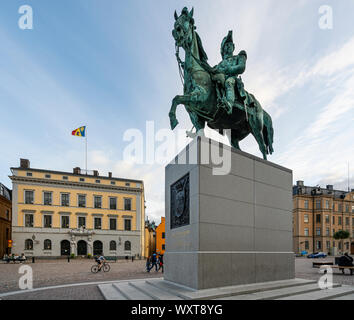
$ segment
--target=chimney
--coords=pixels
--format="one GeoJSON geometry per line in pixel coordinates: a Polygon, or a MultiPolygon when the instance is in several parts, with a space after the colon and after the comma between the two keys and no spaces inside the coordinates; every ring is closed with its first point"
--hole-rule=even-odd
{"type": "Polygon", "coordinates": [[[96,178],[97,176],[98,178],[99,174],[97,170],[95,170],[94,169],[93,174],[96,178]]]}
{"type": "Polygon", "coordinates": [[[81,174],[81,170],[80,167],[77,167],[73,168],[73,174],[77,174],[77,175],[81,174]]]}
{"type": "Polygon", "coordinates": [[[109,178],[112,178],[112,172],[109,172],[108,174],[109,178]]]}
{"type": "Polygon", "coordinates": [[[298,182],[297,180],[297,186],[299,187],[303,187],[304,185],[304,181],[299,180],[298,182]]]}
{"type": "Polygon", "coordinates": [[[328,185],[326,186],[327,190],[333,191],[333,185],[328,185]]]}
{"type": "Polygon", "coordinates": [[[20,167],[23,168],[27,169],[30,168],[30,161],[27,159],[20,159],[20,167]]]}

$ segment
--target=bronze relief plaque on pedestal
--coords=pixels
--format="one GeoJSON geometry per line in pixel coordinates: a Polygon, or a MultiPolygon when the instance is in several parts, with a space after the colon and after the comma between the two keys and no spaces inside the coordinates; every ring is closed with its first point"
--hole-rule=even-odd
{"type": "Polygon", "coordinates": [[[171,229],[178,228],[187,225],[189,225],[190,221],[190,205],[189,194],[190,190],[189,179],[189,174],[187,174],[172,185],[171,186],[171,206],[170,210],[171,216],[170,220],[171,222],[171,229]]]}

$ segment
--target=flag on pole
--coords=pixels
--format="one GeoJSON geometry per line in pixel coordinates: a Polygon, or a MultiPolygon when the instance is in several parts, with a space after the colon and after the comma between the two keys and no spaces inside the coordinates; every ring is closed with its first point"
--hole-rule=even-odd
{"type": "Polygon", "coordinates": [[[82,126],[82,127],[76,129],[72,131],[72,135],[76,136],[85,137],[86,126],[82,126]]]}

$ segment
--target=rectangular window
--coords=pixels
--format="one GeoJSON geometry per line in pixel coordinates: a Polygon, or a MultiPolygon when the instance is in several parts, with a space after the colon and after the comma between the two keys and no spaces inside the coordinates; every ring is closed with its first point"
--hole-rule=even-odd
{"type": "Polygon", "coordinates": [[[341,212],[342,212],[342,204],[338,204],[338,211],[341,212]]]}
{"type": "Polygon", "coordinates": [[[349,250],[349,242],[347,242],[345,243],[346,249],[347,250],[349,250]]]}
{"type": "Polygon", "coordinates": [[[113,218],[111,218],[110,221],[110,230],[117,230],[117,219],[113,218]]]}
{"type": "Polygon", "coordinates": [[[328,228],[326,228],[326,236],[330,236],[330,229],[328,228]]]}
{"type": "Polygon", "coordinates": [[[309,200],[305,200],[304,203],[304,205],[305,209],[309,209],[309,200]]]}
{"type": "Polygon", "coordinates": [[[124,183],[126,184],[124,185],[129,187],[130,185],[130,183],[124,183]]]}
{"type": "Polygon", "coordinates": [[[333,234],[332,235],[336,234],[335,233],[335,229],[333,229],[333,234]]]}
{"type": "Polygon", "coordinates": [[[330,249],[330,241],[327,241],[326,244],[326,248],[329,249],[330,249]]]}
{"type": "Polygon", "coordinates": [[[62,193],[61,196],[61,206],[66,206],[67,208],[70,204],[70,197],[69,199],[70,195],[67,193],[62,193]]]}
{"type": "Polygon", "coordinates": [[[52,216],[50,215],[44,215],[44,228],[51,228],[52,226],[52,216]]]}
{"type": "Polygon", "coordinates": [[[332,221],[333,219],[332,224],[335,225],[335,216],[333,216],[332,221]]]}
{"type": "Polygon", "coordinates": [[[113,197],[110,197],[110,209],[112,210],[116,210],[117,208],[117,198],[113,197]]]}
{"type": "Polygon", "coordinates": [[[316,200],[316,209],[321,209],[321,200],[316,200]]]}
{"type": "Polygon", "coordinates": [[[354,206],[352,206],[352,213],[354,213],[354,206]]]}
{"type": "Polygon", "coordinates": [[[61,227],[63,228],[67,228],[65,229],[69,228],[69,216],[62,216],[61,219],[61,227]]]}
{"type": "Polygon", "coordinates": [[[338,218],[338,225],[342,225],[342,218],[340,215],[338,218]]]}
{"type": "Polygon", "coordinates": [[[113,181],[111,181],[111,185],[115,185],[116,183],[113,181]]]}
{"type": "Polygon", "coordinates": [[[46,174],[45,177],[45,178],[50,179],[51,177],[51,175],[50,174],[46,174]]]}
{"type": "Polygon", "coordinates": [[[338,243],[338,247],[341,251],[342,247],[342,244],[340,240],[338,243]]]}
{"type": "Polygon", "coordinates": [[[10,212],[7,208],[6,213],[6,219],[9,220],[10,220],[10,212]]]}
{"type": "Polygon", "coordinates": [[[316,216],[316,223],[321,223],[321,216],[322,215],[318,214],[316,216]]]}
{"type": "Polygon", "coordinates": [[[305,236],[309,236],[309,229],[307,228],[304,229],[304,234],[305,236]]]}
{"type": "Polygon", "coordinates": [[[27,172],[26,175],[28,176],[32,176],[32,173],[31,172],[27,172]]]}
{"type": "Polygon", "coordinates": [[[86,195],[78,195],[78,207],[86,207],[86,195]]]}
{"type": "Polygon", "coordinates": [[[305,214],[304,217],[304,223],[308,223],[309,221],[309,215],[305,214]]]}
{"type": "Polygon", "coordinates": [[[328,223],[329,225],[330,221],[329,215],[325,215],[325,221],[327,225],[328,223]]]}
{"type": "Polygon", "coordinates": [[[129,219],[125,219],[124,222],[124,230],[129,231],[131,231],[131,220],[129,219]]]}
{"type": "Polygon", "coordinates": [[[100,196],[94,196],[94,208],[102,208],[102,197],[100,196]]]}
{"type": "Polygon", "coordinates": [[[349,205],[347,203],[345,207],[346,207],[346,212],[349,212],[349,205]]]}
{"type": "Polygon", "coordinates": [[[316,241],[316,249],[321,249],[322,248],[321,243],[321,241],[316,241]]]}
{"type": "Polygon", "coordinates": [[[34,191],[32,191],[26,190],[25,193],[25,204],[33,204],[34,202],[34,191]]]}
{"type": "Polygon", "coordinates": [[[165,239],[165,232],[163,232],[162,235],[162,239],[165,239]]]}
{"type": "Polygon", "coordinates": [[[79,180],[80,182],[84,182],[85,180],[85,178],[80,178],[79,180]]]}
{"type": "Polygon", "coordinates": [[[86,217],[78,217],[78,228],[84,227],[85,229],[86,225],[86,217]]]}
{"type": "Polygon", "coordinates": [[[305,242],[305,250],[308,250],[309,248],[309,242],[307,239],[305,242]]]}
{"type": "Polygon", "coordinates": [[[347,217],[345,218],[346,224],[346,225],[350,225],[350,221],[349,217],[347,217]]]}
{"type": "Polygon", "coordinates": [[[165,250],[165,244],[162,244],[162,250],[165,250]]]}
{"type": "Polygon", "coordinates": [[[50,192],[44,192],[43,195],[43,204],[46,205],[52,205],[52,193],[50,192]]]}
{"type": "Polygon", "coordinates": [[[101,223],[102,219],[100,218],[95,217],[94,220],[94,228],[97,229],[101,229],[101,223]]]}
{"type": "Polygon", "coordinates": [[[326,200],[325,203],[325,208],[328,209],[329,209],[329,200],[326,200]]]}
{"type": "Polygon", "coordinates": [[[316,228],[316,235],[319,236],[321,235],[321,228],[316,228]]]}
{"type": "Polygon", "coordinates": [[[25,227],[33,227],[33,214],[25,214],[25,227]]]}
{"type": "Polygon", "coordinates": [[[125,198],[124,201],[124,210],[129,210],[130,212],[131,208],[131,199],[129,198],[125,198]]]}
{"type": "Polygon", "coordinates": [[[100,180],[97,180],[94,182],[99,183],[100,183],[100,180]]]}

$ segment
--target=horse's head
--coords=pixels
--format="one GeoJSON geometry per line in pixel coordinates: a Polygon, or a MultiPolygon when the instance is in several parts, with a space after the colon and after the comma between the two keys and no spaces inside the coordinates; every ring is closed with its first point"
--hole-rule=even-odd
{"type": "Polygon", "coordinates": [[[176,42],[176,46],[179,47],[183,47],[185,50],[191,47],[193,39],[194,22],[193,15],[193,7],[190,13],[186,7],[182,10],[181,16],[180,14],[179,18],[175,10],[174,16],[175,18],[174,30],[173,28],[172,34],[176,42]]]}

